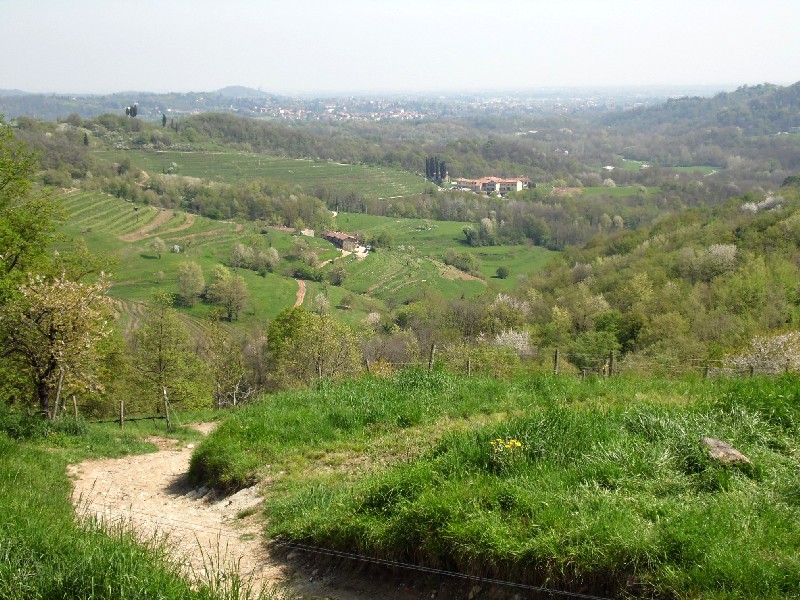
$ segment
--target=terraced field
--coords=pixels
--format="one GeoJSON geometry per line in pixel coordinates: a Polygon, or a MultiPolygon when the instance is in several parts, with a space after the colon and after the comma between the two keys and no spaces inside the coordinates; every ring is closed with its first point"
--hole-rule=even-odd
{"type": "MultiPolygon", "coordinates": [[[[178,266],[191,259],[201,265],[207,280],[214,266],[227,261],[234,243],[247,241],[248,236],[257,235],[253,228],[234,223],[214,221],[190,214],[141,206],[136,211],[132,203],[97,192],[79,192],[65,195],[63,199],[69,218],[60,230],[68,237],[83,237],[91,250],[105,254],[113,259],[111,295],[119,301],[120,311],[127,314],[123,319],[126,328],[134,327],[142,311],[141,303],[149,299],[156,290],[177,293],[178,266]],[[159,259],[149,246],[154,237],[160,237],[168,248],[180,247],[181,253],[165,252],[159,259]]],[[[270,274],[262,277],[253,272],[240,270],[248,285],[250,297],[241,317],[243,322],[273,317],[293,303],[297,287],[295,281],[277,274],[270,274]]],[[[200,303],[186,312],[189,317],[204,318],[213,308],[200,303]]],[[[281,247],[289,247],[288,234],[277,231],[272,236],[281,239],[281,247]]],[[[197,329],[202,324],[189,322],[190,328],[197,329]]]]}
{"type": "Polygon", "coordinates": [[[256,154],[228,152],[194,152],[129,150],[125,151],[98,151],[96,156],[112,162],[119,162],[124,158],[129,158],[132,165],[153,175],[167,172],[209,180],[230,183],[246,180],[262,179],[278,184],[297,185],[309,192],[322,188],[340,193],[354,192],[368,199],[400,197],[424,192],[429,185],[423,178],[413,174],[383,167],[347,164],[306,159],[293,159],[272,157],[256,154]]]}
{"type": "MultiPolygon", "coordinates": [[[[117,300],[123,328],[128,332],[137,326],[144,312],[145,304],[156,290],[177,294],[179,266],[190,259],[200,264],[207,282],[215,265],[227,264],[235,242],[277,248],[282,259],[277,272],[263,276],[240,268],[239,273],[245,280],[250,296],[239,318],[239,326],[261,325],[295,302],[298,285],[292,276],[299,260],[291,255],[295,241],[290,233],[274,229],[264,231],[253,224],[216,221],[183,212],[141,206],[98,192],[78,192],[65,195],[64,202],[70,217],[60,230],[67,237],[82,237],[92,251],[103,253],[113,259],[111,295],[117,300]],[[169,249],[159,258],[151,246],[155,237],[161,238],[169,249]],[[170,251],[177,246],[180,253],[170,251]]],[[[352,256],[344,257],[329,243],[319,238],[302,238],[322,261],[334,259],[324,270],[341,264],[348,274],[342,287],[308,281],[304,307],[313,308],[316,297],[321,293],[325,295],[334,314],[345,322],[358,323],[371,311],[385,312],[387,308],[417,298],[430,291],[448,298],[473,297],[489,289],[506,292],[516,285],[518,276],[528,275],[541,268],[553,253],[531,246],[472,248],[464,245],[462,229],[466,223],[388,218],[343,212],[337,216],[337,227],[343,231],[357,232],[367,237],[388,231],[394,240],[390,248],[378,248],[361,261],[352,256]],[[442,262],[447,249],[471,253],[478,258],[480,277],[469,276],[442,262]],[[510,269],[512,276],[504,281],[493,276],[500,264],[510,269]]],[[[216,307],[199,301],[193,307],[182,310],[186,323],[195,334],[202,336],[207,318],[216,307]]]]}
{"type": "MultiPolygon", "coordinates": [[[[341,213],[336,220],[339,229],[351,232],[361,232],[368,236],[386,232],[392,236],[394,243],[391,253],[396,255],[395,260],[379,259],[385,263],[381,267],[364,265],[347,267],[353,277],[348,286],[370,294],[391,296],[399,293],[402,297],[410,281],[432,285],[447,297],[472,296],[484,291],[487,285],[502,291],[508,291],[517,285],[518,276],[530,275],[541,269],[555,253],[541,247],[525,246],[470,247],[464,244],[463,228],[469,223],[433,221],[421,219],[401,219],[352,213],[341,213]],[[452,268],[446,268],[442,261],[448,249],[471,254],[478,258],[478,269],[483,281],[477,281],[452,268]],[[506,266],[512,276],[504,280],[494,277],[499,266],[506,266]],[[391,283],[397,278],[398,284],[391,283]]],[[[385,252],[379,251],[377,257],[385,252]]]]}

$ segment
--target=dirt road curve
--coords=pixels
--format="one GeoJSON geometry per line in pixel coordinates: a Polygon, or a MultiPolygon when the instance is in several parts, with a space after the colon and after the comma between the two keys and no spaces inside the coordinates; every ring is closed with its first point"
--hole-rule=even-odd
{"type": "Polygon", "coordinates": [[[306,292],[306,285],[305,281],[298,279],[294,280],[298,283],[298,290],[296,294],[296,300],[294,306],[299,308],[303,304],[306,292]]]}
{"type": "Polygon", "coordinates": [[[190,566],[190,572],[202,575],[204,567],[239,563],[240,575],[251,578],[255,589],[276,584],[287,590],[282,597],[291,598],[346,600],[429,598],[432,590],[429,584],[417,589],[413,580],[381,579],[356,575],[352,566],[321,563],[318,555],[293,552],[275,558],[262,542],[261,525],[258,514],[236,518],[259,506],[262,498],[256,486],[220,500],[209,493],[200,498],[207,490],[192,487],[186,476],[192,448],[167,439],[150,438],[161,449],[156,453],[112,459],[88,461],[69,467],[68,473],[74,480],[73,502],[79,515],[95,515],[107,521],[126,523],[145,539],[156,533],[167,534],[173,544],[175,558],[190,566]]]}

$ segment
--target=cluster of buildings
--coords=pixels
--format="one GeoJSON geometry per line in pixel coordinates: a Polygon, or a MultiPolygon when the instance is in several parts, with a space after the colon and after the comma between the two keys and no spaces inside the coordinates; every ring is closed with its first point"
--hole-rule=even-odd
{"type": "Polygon", "coordinates": [[[369,121],[404,120],[418,120],[426,117],[426,113],[412,108],[404,108],[396,105],[390,106],[372,105],[366,106],[353,106],[349,107],[345,104],[326,103],[318,106],[313,106],[308,108],[279,106],[256,106],[252,108],[252,112],[259,115],[286,120],[349,121],[369,121]]]}
{"type": "Polygon", "coordinates": [[[529,187],[530,183],[530,179],[526,178],[515,178],[507,179],[489,176],[477,179],[456,179],[455,184],[457,189],[478,193],[487,194],[496,193],[500,195],[504,195],[510,192],[516,192],[529,187]]]}

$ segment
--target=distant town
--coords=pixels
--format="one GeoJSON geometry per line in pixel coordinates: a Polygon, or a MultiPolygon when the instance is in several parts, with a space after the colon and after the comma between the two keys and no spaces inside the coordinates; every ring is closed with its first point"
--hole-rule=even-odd
{"type": "Polygon", "coordinates": [[[659,104],[669,98],[684,96],[710,96],[721,90],[706,87],[682,88],[657,87],[643,88],[571,89],[474,93],[383,95],[322,96],[318,97],[300,96],[295,97],[276,95],[245,87],[234,86],[211,92],[154,94],[140,91],[105,95],[89,95],[29,94],[19,90],[0,90],[0,113],[9,118],[24,115],[42,119],[60,119],[74,113],[86,119],[102,114],[123,112],[136,101],[140,118],[156,120],[165,115],[172,117],[210,112],[227,112],[244,116],[292,121],[383,122],[420,120],[447,117],[470,116],[497,117],[517,115],[553,115],[622,110],[659,104]]]}

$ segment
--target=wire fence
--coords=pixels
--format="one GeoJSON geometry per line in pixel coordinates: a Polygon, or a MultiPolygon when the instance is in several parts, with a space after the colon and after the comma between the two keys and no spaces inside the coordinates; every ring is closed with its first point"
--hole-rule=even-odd
{"type": "Polygon", "coordinates": [[[688,375],[697,375],[709,378],[741,378],[759,376],[776,376],[791,373],[800,373],[800,358],[787,355],[765,358],[756,357],[744,359],[720,359],[649,356],[637,354],[619,355],[615,352],[604,354],[593,354],[570,352],[562,352],[558,349],[534,349],[523,354],[517,354],[513,352],[486,354],[477,353],[473,355],[463,352],[462,347],[454,350],[432,346],[428,359],[404,362],[381,359],[364,361],[367,372],[377,374],[410,368],[440,368],[457,375],[490,375],[500,378],[529,374],[551,373],[555,375],[579,377],[583,379],[590,377],[641,376],[684,377],[688,375]]]}
{"type": "MultiPolygon", "coordinates": [[[[710,379],[719,378],[745,378],[759,376],[778,376],[788,374],[800,374],[800,358],[792,355],[780,355],[767,358],[726,359],[656,357],[637,354],[618,355],[614,352],[607,354],[597,354],[562,352],[558,349],[534,349],[521,355],[511,351],[506,352],[470,353],[460,348],[432,345],[426,358],[406,361],[391,360],[381,357],[364,360],[363,371],[376,376],[389,376],[407,369],[440,369],[457,376],[478,377],[488,376],[500,379],[547,374],[584,379],[619,377],[679,377],[696,376],[710,379]]],[[[159,412],[129,415],[125,414],[125,401],[117,401],[111,417],[106,404],[101,417],[88,421],[92,423],[118,423],[121,428],[127,423],[163,420],[169,430],[174,421],[182,425],[179,415],[165,394],[159,412]]],[[[92,414],[99,406],[77,404],[73,402],[73,407],[63,406],[62,414],[73,411],[76,417],[80,414],[92,414]]]]}

